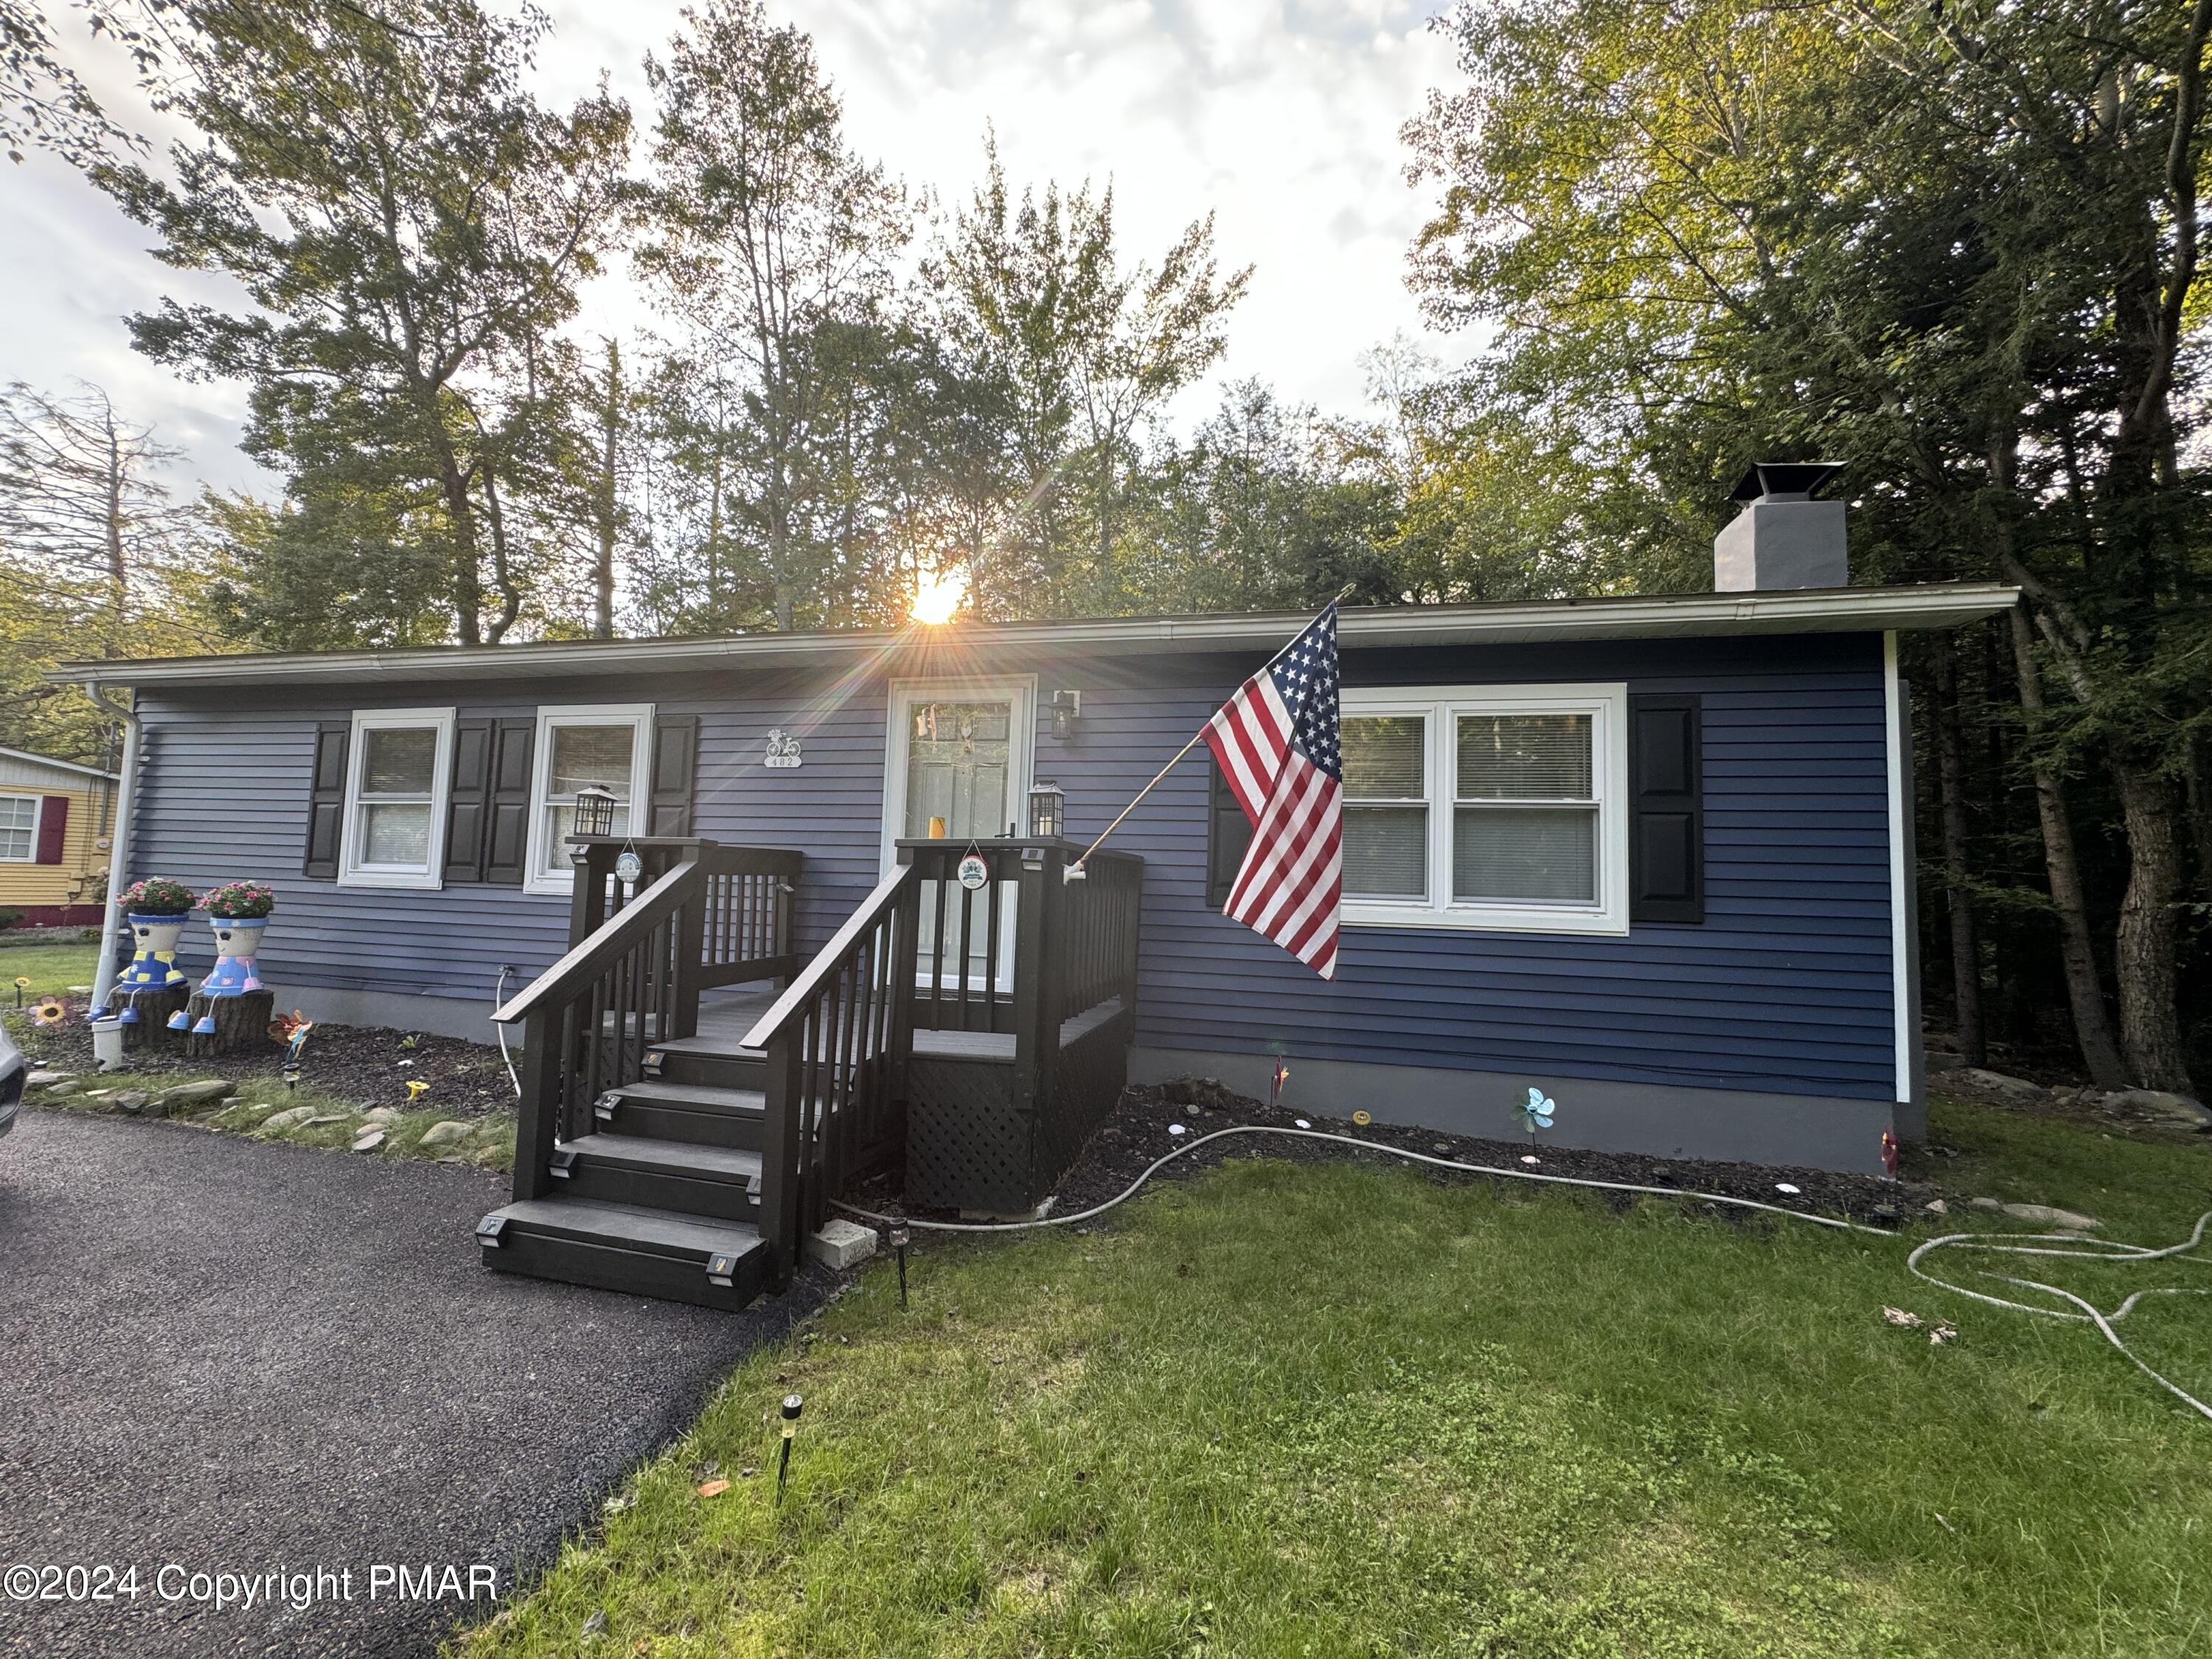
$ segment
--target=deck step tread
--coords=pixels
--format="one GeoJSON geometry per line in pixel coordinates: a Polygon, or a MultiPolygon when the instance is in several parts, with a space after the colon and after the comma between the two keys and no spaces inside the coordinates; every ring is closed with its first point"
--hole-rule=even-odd
{"type": "Polygon", "coordinates": [[[491,1213],[504,1218],[510,1225],[567,1237],[667,1254],[705,1258],[717,1255],[745,1255],[765,1246],[757,1228],[746,1224],[709,1220],[658,1209],[584,1200],[542,1199],[516,1200],[491,1213]]]}
{"type": "Polygon", "coordinates": [[[592,1133],[559,1143],[559,1149],[617,1165],[696,1177],[749,1182],[760,1176],[761,1156],[754,1151],[635,1136],[592,1133]]]}
{"type": "Polygon", "coordinates": [[[669,1105],[735,1112],[759,1112],[765,1109],[765,1094],[763,1091],[725,1087],[683,1082],[664,1082],[647,1079],[625,1085],[607,1091],[626,1099],[669,1105]]]}
{"type": "Polygon", "coordinates": [[[718,1058],[746,1059],[765,1059],[765,1050],[746,1048],[726,1037],[694,1036],[657,1042],[649,1046],[657,1050],[684,1054],[702,1054],[718,1058]]]}

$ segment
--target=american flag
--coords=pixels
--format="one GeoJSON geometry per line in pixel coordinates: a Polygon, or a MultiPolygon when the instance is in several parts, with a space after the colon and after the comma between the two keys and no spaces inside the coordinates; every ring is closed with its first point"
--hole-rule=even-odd
{"type": "Polygon", "coordinates": [[[1255,831],[1224,911],[1281,946],[1326,979],[1333,979],[1337,963],[1341,886],[1342,803],[1337,609],[1333,603],[1261,671],[1247,681],[1208,725],[1205,738],[1255,831]]]}

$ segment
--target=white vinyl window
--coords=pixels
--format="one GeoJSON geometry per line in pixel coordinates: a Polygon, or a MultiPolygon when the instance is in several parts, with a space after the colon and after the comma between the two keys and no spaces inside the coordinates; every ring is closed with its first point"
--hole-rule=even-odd
{"type": "Polygon", "coordinates": [[[616,799],[613,829],[617,835],[647,833],[650,825],[635,804],[650,776],[653,705],[607,705],[539,708],[532,778],[537,794],[532,827],[528,886],[533,890],[565,896],[573,890],[574,868],[568,842],[574,831],[575,793],[589,783],[606,788],[616,799]]]}
{"type": "Polygon", "coordinates": [[[37,834],[41,804],[39,797],[0,796],[0,862],[33,862],[35,857],[37,834]]]}
{"type": "Polygon", "coordinates": [[[447,810],[454,728],[453,709],[356,710],[350,737],[340,883],[343,885],[433,889],[441,886],[447,810]]]}
{"type": "Polygon", "coordinates": [[[1343,696],[1345,921],[1354,923],[1552,932],[1626,933],[1627,841],[1625,686],[1346,690],[1343,696]]]}

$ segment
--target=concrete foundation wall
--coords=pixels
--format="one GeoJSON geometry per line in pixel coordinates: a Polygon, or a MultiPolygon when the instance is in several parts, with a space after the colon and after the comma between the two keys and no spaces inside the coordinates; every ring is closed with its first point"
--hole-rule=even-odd
{"type": "MultiPolygon", "coordinates": [[[[1556,1126],[1540,1135],[1544,1142],[1598,1151],[1881,1174],[1881,1135],[1894,1127],[1890,1102],[1617,1082],[1605,1079],[1293,1058],[1282,1098],[1285,1106],[1338,1119],[1364,1109],[1378,1121],[1505,1141],[1522,1134],[1516,1111],[1533,1084],[1557,1103],[1556,1126]]],[[[1194,1076],[1215,1079],[1237,1093],[1264,1101],[1269,1091],[1274,1056],[1137,1046],[1130,1053],[1129,1081],[1144,1085],[1194,1076]]]]}

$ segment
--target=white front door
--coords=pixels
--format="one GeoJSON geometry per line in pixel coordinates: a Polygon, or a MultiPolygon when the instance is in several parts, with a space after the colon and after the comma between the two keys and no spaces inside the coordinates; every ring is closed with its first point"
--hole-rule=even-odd
{"type": "MultiPolygon", "coordinates": [[[[886,873],[897,864],[896,842],[902,838],[941,838],[957,843],[1018,836],[1026,811],[1034,735],[1035,684],[1031,680],[915,682],[895,686],[890,696],[883,865],[886,873]]],[[[1003,896],[997,971],[986,960],[987,893],[947,896],[946,927],[957,946],[958,902],[970,904],[971,960],[965,967],[973,985],[1005,981],[1012,963],[1012,908],[1011,890],[1003,896]]],[[[934,950],[938,897],[933,883],[922,894],[921,946],[926,978],[934,950]]]]}

